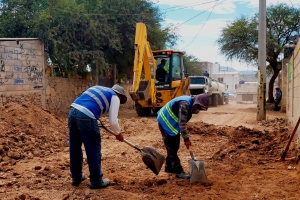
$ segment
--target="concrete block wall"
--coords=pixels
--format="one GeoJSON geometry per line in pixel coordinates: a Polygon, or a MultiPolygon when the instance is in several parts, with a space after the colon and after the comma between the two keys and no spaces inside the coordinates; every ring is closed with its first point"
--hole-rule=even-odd
{"type": "MultiPolygon", "coordinates": [[[[67,116],[71,103],[84,91],[89,87],[96,83],[93,81],[78,79],[70,79],[54,77],[49,77],[45,76],[46,56],[44,52],[44,45],[38,40],[18,39],[16,38],[12,41],[8,41],[4,39],[0,39],[0,106],[3,106],[11,102],[20,103],[29,102],[37,106],[41,106],[51,111],[52,113],[67,116]]],[[[134,104],[129,95],[130,84],[122,84],[127,94],[128,100],[126,104],[120,106],[120,108],[134,108],[134,104]]]]}
{"type": "Polygon", "coordinates": [[[0,93],[6,92],[19,91],[41,92],[44,87],[44,74],[45,64],[44,45],[38,40],[16,40],[14,41],[8,41],[0,40],[0,93]]]}
{"type": "Polygon", "coordinates": [[[0,41],[0,106],[12,102],[22,103],[23,102],[30,102],[41,107],[42,103],[42,95],[44,88],[44,76],[45,62],[44,45],[40,41],[36,39],[32,40],[24,40],[16,38],[14,41],[9,41],[2,39],[0,41]]]}
{"type": "Polygon", "coordinates": [[[284,59],[282,62],[282,69],[280,74],[278,78],[279,80],[279,86],[282,91],[282,99],[280,104],[281,106],[281,112],[286,112],[287,98],[288,98],[287,91],[287,72],[288,64],[289,60],[288,59],[284,59]]]}
{"type": "MultiPolygon", "coordinates": [[[[287,118],[290,123],[290,124],[293,128],[296,125],[297,121],[300,116],[300,43],[299,41],[288,64],[287,69],[286,94],[287,98],[286,103],[286,110],[287,118]]],[[[298,127],[297,136],[297,141],[298,149],[300,149],[300,130],[298,127]]]]}
{"type": "Polygon", "coordinates": [[[29,102],[35,105],[44,107],[57,114],[66,114],[70,105],[74,99],[90,86],[94,84],[93,82],[85,80],[60,78],[53,78],[45,76],[46,56],[44,52],[44,45],[39,39],[21,39],[15,38],[11,40],[0,39],[0,106],[2,106],[12,102],[18,103],[29,102]]]}

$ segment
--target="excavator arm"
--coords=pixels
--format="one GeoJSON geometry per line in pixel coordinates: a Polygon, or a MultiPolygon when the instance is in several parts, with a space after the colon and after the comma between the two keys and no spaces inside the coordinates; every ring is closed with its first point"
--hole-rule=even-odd
{"type": "Polygon", "coordinates": [[[143,23],[137,23],[136,26],[135,43],[134,47],[135,51],[133,73],[134,71],[133,79],[133,83],[132,87],[130,91],[131,98],[136,101],[141,100],[147,102],[148,105],[154,105],[156,101],[155,92],[155,76],[156,62],[153,56],[152,50],[151,50],[149,42],[147,40],[147,34],[146,25],[143,23]]]}
{"type": "Polygon", "coordinates": [[[189,80],[187,77],[183,77],[184,70],[183,61],[183,57],[184,53],[182,51],[170,50],[157,50],[152,52],[150,45],[147,39],[147,31],[145,23],[137,23],[136,28],[134,48],[135,53],[134,57],[133,76],[133,82],[129,92],[132,99],[135,103],[135,110],[139,116],[149,116],[151,112],[155,113],[168,102],[172,99],[182,95],[189,95],[189,80]],[[163,59],[169,63],[165,66],[169,68],[169,73],[163,78],[159,77],[156,81],[156,69],[157,67],[155,58],[158,62],[162,62],[163,59]]]}

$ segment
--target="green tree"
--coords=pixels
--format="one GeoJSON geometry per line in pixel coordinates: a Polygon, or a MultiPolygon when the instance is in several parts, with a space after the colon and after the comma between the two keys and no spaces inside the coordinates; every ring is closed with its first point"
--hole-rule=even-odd
{"type": "Polygon", "coordinates": [[[160,23],[163,19],[163,16],[159,10],[154,3],[148,1],[140,0],[102,0],[101,13],[107,17],[109,22],[117,28],[118,35],[117,39],[121,41],[121,49],[116,50],[107,48],[104,50],[110,63],[116,63],[118,67],[119,72],[124,72],[128,66],[132,68],[134,56],[135,26],[137,22],[142,22],[146,24],[147,30],[148,40],[151,46],[152,50],[156,50],[163,49],[167,46],[171,46],[174,45],[177,39],[177,35],[172,33],[173,30],[169,27],[162,27],[160,23]]]}
{"type": "Polygon", "coordinates": [[[192,76],[195,75],[202,75],[202,67],[200,61],[199,63],[199,59],[192,55],[188,54],[185,52],[184,60],[183,60],[185,68],[188,74],[192,76]]]}
{"type": "Polygon", "coordinates": [[[173,45],[177,39],[177,35],[172,33],[173,30],[169,27],[165,28],[161,27],[160,22],[164,19],[158,8],[152,3],[146,0],[42,0],[38,1],[24,0],[1,0],[4,6],[0,8],[0,37],[36,37],[41,39],[44,43],[49,56],[54,63],[58,65],[64,71],[73,70],[82,73],[86,72],[86,66],[90,65],[94,73],[96,73],[96,62],[100,67],[112,63],[116,64],[120,73],[125,71],[127,66],[132,66],[133,62],[135,29],[135,23],[142,21],[147,24],[149,40],[153,49],[160,48],[173,45]]]}
{"type": "MultiPolygon", "coordinates": [[[[267,8],[267,43],[266,47],[267,55],[266,61],[269,63],[267,69],[272,70],[272,76],[269,85],[268,102],[274,102],[273,91],[275,79],[276,79],[281,69],[280,58],[282,55],[284,46],[289,43],[291,38],[297,34],[300,11],[298,8],[288,6],[287,4],[276,4],[278,5],[273,5],[267,8]]],[[[222,30],[221,35],[217,42],[220,48],[221,53],[229,60],[233,59],[253,65],[257,65],[258,55],[258,13],[255,16],[251,17],[242,16],[230,23],[224,28],[222,30]]]]}

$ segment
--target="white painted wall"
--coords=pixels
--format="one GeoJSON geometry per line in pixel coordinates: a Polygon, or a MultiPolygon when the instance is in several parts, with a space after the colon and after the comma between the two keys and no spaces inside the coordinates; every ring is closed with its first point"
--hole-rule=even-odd
{"type": "Polygon", "coordinates": [[[215,62],[212,67],[211,74],[214,74],[219,73],[220,65],[219,63],[215,62]]]}
{"type": "Polygon", "coordinates": [[[214,79],[218,80],[223,79],[223,82],[226,86],[226,92],[231,92],[236,93],[236,90],[239,83],[239,72],[224,72],[226,71],[218,73],[211,74],[211,77],[214,79]]]}

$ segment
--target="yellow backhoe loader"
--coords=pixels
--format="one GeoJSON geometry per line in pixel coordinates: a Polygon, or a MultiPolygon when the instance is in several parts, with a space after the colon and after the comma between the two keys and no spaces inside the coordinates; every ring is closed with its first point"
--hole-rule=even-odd
{"type": "Polygon", "coordinates": [[[190,95],[189,90],[189,86],[190,80],[183,64],[183,59],[184,53],[180,51],[170,50],[162,50],[152,51],[149,43],[147,39],[147,34],[146,25],[143,23],[136,23],[135,46],[134,66],[133,70],[134,74],[133,79],[133,84],[130,90],[130,96],[135,102],[135,107],[136,111],[139,116],[147,116],[151,114],[151,111],[155,113],[168,102],[174,98],[183,95],[190,95]]]}

